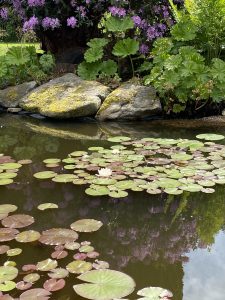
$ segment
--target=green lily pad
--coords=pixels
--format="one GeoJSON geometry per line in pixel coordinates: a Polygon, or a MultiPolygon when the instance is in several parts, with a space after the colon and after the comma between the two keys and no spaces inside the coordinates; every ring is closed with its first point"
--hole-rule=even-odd
{"type": "Polygon", "coordinates": [[[52,272],[48,273],[48,276],[51,278],[57,279],[66,278],[69,274],[68,270],[67,270],[63,268],[57,268],[52,270],[50,271],[52,272]]]}
{"type": "Polygon", "coordinates": [[[53,203],[42,203],[44,204],[40,204],[37,208],[42,211],[48,209],[54,209],[58,208],[58,205],[53,203]]]}
{"type": "Polygon", "coordinates": [[[130,137],[122,136],[115,136],[117,137],[113,137],[106,139],[111,142],[116,142],[116,143],[129,141],[132,139],[130,137]]]}
{"type": "Polygon", "coordinates": [[[17,277],[18,273],[18,269],[14,267],[10,266],[1,266],[0,269],[0,283],[2,283],[6,281],[10,281],[13,280],[17,277]]]}
{"type": "Polygon", "coordinates": [[[77,278],[88,283],[79,284],[72,286],[77,294],[87,299],[98,300],[110,300],[114,298],[121,298],[127,296],[133,292],[135,287],[135,283],[133,279],[129,276],[121,272],[105,269],[100,270],[95,270],[87,272],[77,278]]]}
{"type": "Polygon", "coordinates": [[[53,158],[48,158],[50,159],[45,159],[43,162],[46,164],[57,164],[61,162],[61,159],[53,158]]]}
{"type": "Polygon", "coordinates": [[[179,195],[183,193],[183,191],[176,188],[166,188],[164,191],[165,193],[173,195],[179,195]]]}
{"type": "Polygon", "coordinates": [[[213,141],[222,140],[225,138],[223,135],[215,134],[207,133],[205,134],[200,134],[196,136],[196,138],[205,140],[209,141],[213,141]]]}
{"type": "Polygon", "coordinates": [[[92,196],[101,196],[108,195],[109,193],[109,189],[107,187],[103,186],[98,186],[100,187],[91,188],[87,188],[85,191],[86,194],[92,196]]]}
{"type": "Polygon", "coordinates": [[[93,247],[89,245],[83,245],[85,246],[81,246],[79,249],[80,252],[89,253],[89,252],[93,252],[94,251],[94,247],[93,247]]]}
{"type": "Polygon", "coordinates": [[[17,242],[24,243],[37,241],[40,237],[41,236],[39,232],[32,230],[27,230],[29,231],[24,231],[18,234],[15,238],[17,242]]]}
{"type": "Polygon", "coordinates": [[[14,182],[13,181],[12,179],[0,179],[0,186],[7,185],[8,185],[14,182]]]}
{"type": "Polygon", "coordinates": [[[18,248],[13,248],[15,249],[9,249],[7,252],[7,256],[16,256],[21,254],[22,253],[22,249],[18,248]]]}
{"type": "Polygon", "coordinates": [[[56,175],[52,180],[52,181],[60,183],[66,183],[73,182],[73,180],[77,178],[77,176],[73,174],[58,174],[60,175],[56,175]]]}
{"type": "Polygon", "coordinates": [[[58,262],[55,260],[50,259],[46,259],[46,260],[38,262],[37,265],[37,270],[42,271],[49,271],[54,269],[58,266],[58,262]]]}
{"type": "Polygon", "coordinates": [[[23,280],[24,282],[33,283],[39,280],[40,279],[40,275],[37,273],[30,273],[32,274],[27,274],[29,275],[24,276],[23,280]]]}
{"type": "Polygon", "coordinates": [[[89,154],[85,151],[75,151],[69,154],[69,155],[74,157],[78,157],[89,154]]]}
{"type": "Polygon", "coordinates": [[[18,207],[14,205],[10,204],[1,204],[0,207],[0,214],[8,214],[17,210],[18,207]]]}
{"type": "Polygon", "coordinates": [[[93,179],[92,183],[98,185],[111,185],[116,184],[117,181],[115,179],[105,178],[98,178],[94,180],[93,179]]]}
{"type": "Polygon", "coordinates": [[[79,274],[86,273],[86,272],[91,270],[92,268],[92,264],[90,262],[86,262],[82,260],[75,260],[77,261],[73,261],[66,266],[66,269],[71,273],[75,274],[79,274]]]}
{"type": "Polygon", "coordinates": [[[40,179],[49,179],[54,177],[58,174],[52,171],[41,171],[43,172],[38,172],[33,175],[35,178],[40,179]]]}
{"type": "Polygon", "coordinates": [[[3,282],[5,283],[0,283],[0,291],[5,292],[11,291],[12,290],[16,288],[16,283],[12,281],[6,280],[8,281],[3,282]]]}
{"type": "MultiPolygon", "coordinates": [[[[126,191],[120,190],[116,190],[114,191],[110,191],[109,196],[113,198],[123,198],[128,196],[128,193],[126,191]]],[[[133,191],[133,188],[132,189],[133,191]]]]}
{"type": "Polygon", "coordinates": [[[4,173],[0,173],[0,180],[3,179],[11,179],[16,177],[17,175],[17,173],[8,172],[6,173],[5,171],[4,173]]]}
{"type": "Polygon", "coordinates": [[[18,169],[21,167],[22,167],[22,165],[18,163],[4,163],[2,164],[1,165],[1,169],[7,170],[18,169]]]}
{"type": "Polygon", "coordinates": [[[177,153],[176,154],[172,154],[171,157],[173,160],[183,161],[187,161],[192,159],[193,157],[193,156],[189,154],[177,153]]]}
{"type": "Polygon", "coordinates": [[[131,180],[123,180],[118,182],[115,184],[115,187],[120,190],[125,190],[130,189],[134,186],[136,186],[136,184],[131,180]]]}
{"type": "Polygon", "coordinates": [[[172,298],[173,296],[173,294],[168,290],[158,287],[148,287],[138,291],[137,294],[138,295],[143,297],[145,298],[140,298],[140,300],[157,300],[165,298],[165,299],[172,298]]]}
{"type": "Polygon", "coordinates": [[[98,230],[102,227],[103,223],[100,221],[99,221],[92,219],[82,219],[75,222],[70,225],[71,229],[72,229],[79,232],[93,232],[98,230]]]}

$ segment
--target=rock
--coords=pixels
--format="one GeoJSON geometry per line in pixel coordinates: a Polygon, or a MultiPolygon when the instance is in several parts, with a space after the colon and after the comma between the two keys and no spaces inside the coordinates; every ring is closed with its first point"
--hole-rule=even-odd
{"type": "Polygon", "coordinates": [[[105,99],[110,92],[110,89],[102,84],[94,81],[87,81],[83,80],[74,74],[68,73],[61,77],[52,80],[35,89],[21,100],[19,104],[22,108],[33,113],[39,113],[45,116],[62,119],[88,116],[95,115],[99,108],[103,99],[105,99]]]}
{"type": "Polygon", "coordinates": [[[155,90],[151,87],[147,87],[139,85],[129,82],[123,84],[118,88],[111,93],[109,95],[105,100],[97,113],[96,118],[100,120],[126,119],[141,119],[145,117],[157,114],[160,114],[162,110],[160,102],[156,95],[155,90]]]}
{"type": "Polygon", "coordinates": [[[18,107],[19,102],[21,99],[23,97],[33,89],[35,88],[37,84],[36,83],[35,81],[30,81],[32,82],[27,82],[22,84],[6,88],[7,89],[0,90],[0,105],[6,108],[13,108],[18,107]]]}
{"type": "Polygon", "coordinates": [[[18,113],[22,111],[22,109],[18,107],[14,108],[9,108],[8,107],[7,112],[12,113],[18,113]]]}

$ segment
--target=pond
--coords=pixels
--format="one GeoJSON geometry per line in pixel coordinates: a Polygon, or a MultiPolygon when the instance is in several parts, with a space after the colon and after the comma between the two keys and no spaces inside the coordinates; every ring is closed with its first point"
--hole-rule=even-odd
{"type": "MultiPolygon", "coordinates": [[[[139,139],[147,137],[159,138],[183,138],[194,139],[197,134],[210,132],[220,134],[225,134],[225,128],[219,127],[215,124],[202,124],[197,122],[165,121],[99,124],[89,120],[82,122],[54,122],[46,120],[40,120],[26,116],[2,115],[0,121],[0,153],[11,156],[16,160],[31,159],[33,163],[23,166],[12,184],[0,187],[0,204],[15,204],[18,208],[17,213],[32,215],[36,221],[28,228],[39,232],[53,228],[70,228],[70,224],[80,219],[95,219],[101,221],[103,225],[100,230],[92,233],[80,233],[80,241],[90,241],[92,246],[100,253],[99,260],[109,262],[110,269],[123,272],[131,276],[136,283],[136,291],[127,297],[132,300],[139,298],[136,293],[140,289],[150,286],[161,287],[172,291],[174,300],[223,300],[225,288],[225,210],[224,185],[216,185],[215,192],[211,194],[201,193],[185,193],[181,195],[168,195],[164,193],[157,195],[152,195],[145,192],[129,192],[129,196],[119,199],[111,198],[107,196],[92,197],[85,194],[85,187],[70,183],[62,184],[50,180],[44,181],[32,177],[34,173],[44,170],[43,160],[53,157],[64,158],[73,151],[87,151],[88,147],[97,146],[108,147],[112,144],[106,140],[111,136],[128,136],[139,139]],[[41,211],[36,208],[41,204],[49,202],[57,204],[58,208],[41,211]]],[[[15,261],[19,270],[26,264],[33,264],[51,257],[54,247],[46,246],[39,243],[22,244],[14,240],[0,244],[6,244],[13,248],[20,248],[24,251],[18,256],[8,257],[4,254],[0,255],[0,266],[8,260],[15,261]]],[[[66,287],[60,291],[54,292],[50,299],[61,300],[84,299],[75,293],[72,286],[80,282],[73,273],[66,280],[66,287]]],[[[59,265],[64,267],[73,260],[71,253],[66,257],[59,260],[59,265]]],[[[42,287],[48,275],[42,274],[41,279],[32,288],[42,287]]],[[[8,293],[16,299],[22,292],[15,289],[8,293]]],[[[20,272],[16,282],[23,279],[25,272],[20,272]]],[[[225,144],[223,139],[219,144],[225,144]]]]}

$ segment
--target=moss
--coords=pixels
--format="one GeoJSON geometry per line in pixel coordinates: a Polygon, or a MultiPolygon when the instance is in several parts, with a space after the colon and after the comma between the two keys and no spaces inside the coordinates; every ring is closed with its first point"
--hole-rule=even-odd
{"type": "Polygon", "coordinates": [[[14,88],[11,89],[7,92],[6,97],[11,101],[15,101],[18,97],[19,96],[16,89],[14,88]]]}
{"type": "Polygon", "coordinates": [[[121,103],[121,105],[132,102],[133,99],[136,95],[138,91],[137,89],[133,88],[133,86],[129,85],[125,85],[127,86],[122,86],[111,93],[109,95],[105,100],[99,110],[98,114],[106,110],[114,103],[121,103]]]}

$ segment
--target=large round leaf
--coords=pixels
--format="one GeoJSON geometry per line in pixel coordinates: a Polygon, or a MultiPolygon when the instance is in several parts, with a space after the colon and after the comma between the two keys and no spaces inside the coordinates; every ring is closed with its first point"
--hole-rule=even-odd
{"type": "Polygon", "coordinates": [[[117,271],[104,269],[102,270],[95,270],[87,272],[79,276],[78,279],[89,283],[74,285],[73,287],[76,293],[81,296],[87,299],[100,300],[110,300],[114,298],[121,298],[127,296],[133,292],[135,287],[135,283],[133,279],[129,276],[123,273],[117,271]]]}
{"type": "Polygon", "coordinates": [[[18,269],[14,267],[10,266],[1,266],[0,269],[0,283],[4,283],[3,282],[12,280],[16,278],[18,274],[18,269]]]}
{"type": "Polygon", "coordinates": [[[100,228],[103,224],[101,221],[99,221],[92,219],[81,219],[71,224],[70,227],[74,230],[80,232],[93,232],[99,230],[100,228]]]}
{"type": "Polygon", "coordinates": [[[225,138],[223,135],[208,133],[204,134],[200,134],[196,136],[199,140],[200,139],[211,141],[221,140],[225,138]]]}
{"type": "Polygon", "coordinates": [[[21,228],[26,227],[34,223],[34,218],[32,216],[23,214],[16,214],[14,215],[8,216],[8,217],[2,220],[2,224],[4,227],[15,228],[21,228]]]}
{"type": "Polygon", "coordinates": [[[59,228],[54,228],[42,232],[42,234],[39,240],[42,243],[48,245],[62,245],[68,243],[73,242],[78,239],[78,234],[74,231],[69,229],[59,228]]]}

